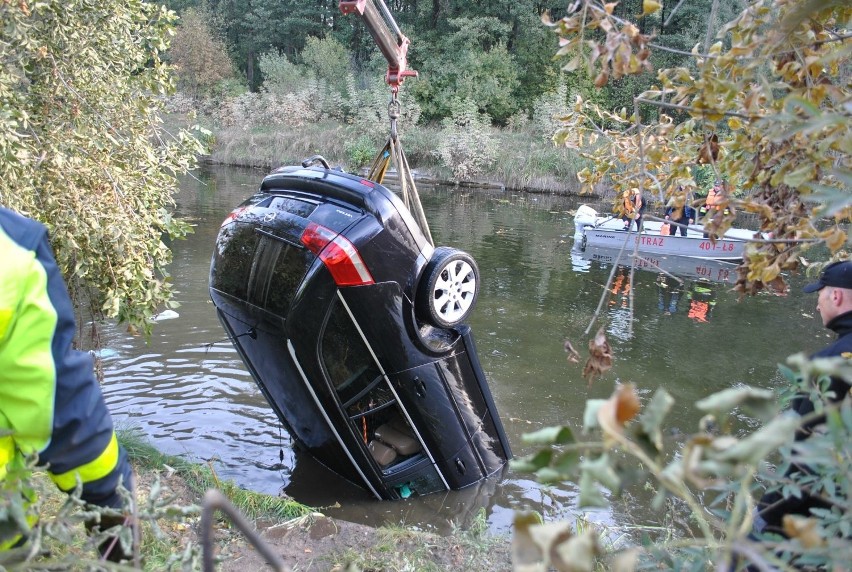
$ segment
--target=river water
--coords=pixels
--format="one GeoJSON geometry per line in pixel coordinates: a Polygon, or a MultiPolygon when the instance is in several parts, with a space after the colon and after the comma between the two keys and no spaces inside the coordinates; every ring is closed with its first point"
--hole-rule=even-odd
{"type": "MultiPolygon", "coordinates": [[[[828,341],[815,310],[816,297],[801,294],[802,276],[790,276],[791,290],[787,296],[764,295],[740,301],[724,280],[734,274],[730,266],[696,263],[677,270],[685,277],[682,287],[668,278],[664,288],[656,272],[636,269],[631,286],[629,270],[619,269],[592,333],[603,324],[615,356],[613,369],[591,386],[581,377],[582,365],[568,363],[563,343],[569,339],[583,354],[591,334],[585,335],[613,266],[608,253],[572,254],[573,226],[569,212],[580,204],[579,199],[498,191],[421,187],[420,193],[436,245],[452,246],[470,252],[479,265],[483,287],[471,323],[487,377],[516,457],[533,451],[522,443],[521,434],[558,423],[581,426],[585,400],[609,397],[616,383],[634,382],[645,397],[662,385],[678,402],[668,422],[672,436],[695,429],[699,416],[692,403],[713,392],[738,383],[769,387],[782,383],[775,365],[797,351],[815,351],[828,341]],[[631,333],[628,298],[632,287],[634,313],[631,333]]],[[[650,509],[651,492],[634,491],[608,509],[579,512],[574,505],[578,491],[573,483],[545,486],[507,469],[502,475],[465,490],[396,502],[380,501],[327,471],[305,454],[297,452],[226,338],[206,291],[210,258],[220,224],[230,210],[255,191],[264,172],[212,167],[185,179],[177,199],[179,213],[194,222],[195,233],[173,244],[173,273],[179,317],[159,322],[148,345],[116,326],[102,330],[105,398],[119,426],[139,428],[159,450],[212,465],[221,479],[232,479],[245,488],[271,494],[283,493],[337,518],[374,525],[400,522],[443,533],[453,524],[464,526],[483,508],[492,532],[509,532],[515,509],[536,510],[550,520],[583,518],[609,526],[657,525],[663,517],[650,509]]]]}

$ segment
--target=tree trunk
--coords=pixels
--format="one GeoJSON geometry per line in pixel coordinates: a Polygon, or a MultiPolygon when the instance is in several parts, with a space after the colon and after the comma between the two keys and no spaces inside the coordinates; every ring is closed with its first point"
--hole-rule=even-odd
{"type": "Polygon", "coordinates": [[[254,84],[255,79],[254,76],[254,65],[255,55],[254,50],[249,50],[247,57],[247,61],[246,76],[250,91],[255,91],[256,87],[254,84]]]}

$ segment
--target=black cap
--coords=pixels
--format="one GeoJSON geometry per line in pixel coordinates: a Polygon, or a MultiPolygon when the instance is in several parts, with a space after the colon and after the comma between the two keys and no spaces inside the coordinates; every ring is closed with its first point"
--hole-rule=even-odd
{"type": "Polygon", "coordinates": [[[809,284],[802,289],[806,293],[811,293],[820,290],[826,286],[848,289],[852,289],[852,261],[847,260],[833,263],[824,268],[816,282],[809,284]]]}

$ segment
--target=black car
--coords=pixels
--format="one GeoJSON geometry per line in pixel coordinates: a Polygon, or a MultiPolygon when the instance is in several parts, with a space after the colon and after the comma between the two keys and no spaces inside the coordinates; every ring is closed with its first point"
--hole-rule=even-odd
{"type": "Polygon", "coordinates": [[[434,248],[399,197],[381,184],[323,167],[284,167],[265,177],[258,192],[233,211],[222,224],[211,266],[210,293],[224,327],[264,395],[294,439],[326,466],[385,500],[465,487],[499,471],[512,454],[478,358],[470,327],[463,323],[474,307],[479,285],[478,267],[468,254],[451,248],[434,248]]]}

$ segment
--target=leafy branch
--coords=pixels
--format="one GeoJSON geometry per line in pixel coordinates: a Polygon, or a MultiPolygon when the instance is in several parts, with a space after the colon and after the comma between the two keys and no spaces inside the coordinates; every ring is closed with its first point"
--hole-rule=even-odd
{"type": "MultiPolygon", "coordinates": [[[[750,295],[766,288],[783,290],[786,286],[782,273],[798,271],[804,250],[820,242],[838,256],[849,242],[848,225],[852,217],[852,196],[848,193],[850,165],[848,141],[852,138],[851,97],[842,70],[849,68],[848,32],[841,27],[852,18],[852,9],[835,1],[804,14],[801,4],[784,0],[760,0],[749,5],[735,20],[722,28],[717,43],[705,47],[706,54],[695,54],[695,66],[657,70],[658,85],[635,97],[632,114],[605,111],[579,98],[554,139],[558,144],[585,150],[582,155],[595,165],[577,174],[586,191],[609,185],[618,193],[634,187],[652,191],[668,206],[682,206],[699,190],[695,168],[706,165],[729,184],[728,214],[719,214],[705,224],[705,231],[720,236],[733,224],[738,209],[758,215],[760,231],[771,238],[751,243],[738,270],[737,291],[750,295]],[[643,122],[643,106],[657,109],[657,122],[643,122]]],[[[650,35],[638,34],[636,26],[612,15],[614,5],[586,0],[589,10],[575,11],[558,22],[549,23],[563,39],[560,54],[573,57],[566,67],[574,70],[582,64],[597,71],[600,87],[618,77],[648,73],[650,64],[644,51],[650,44],[650,35]],[[580,44],[584,30],[598,34],[580,44]]],[[[660,8],[657,2],[646,1],[645,17],[660,8]]]]}

